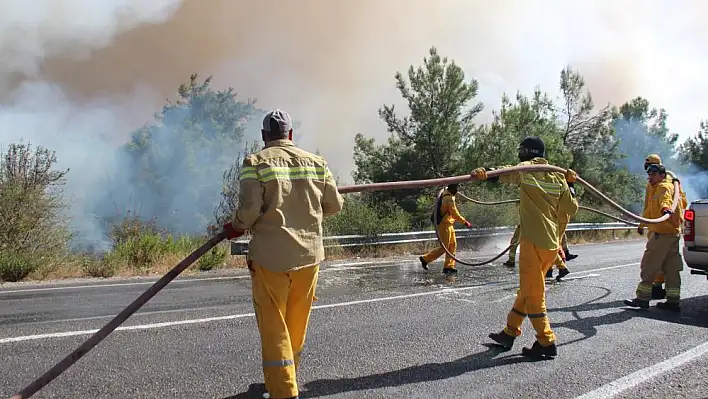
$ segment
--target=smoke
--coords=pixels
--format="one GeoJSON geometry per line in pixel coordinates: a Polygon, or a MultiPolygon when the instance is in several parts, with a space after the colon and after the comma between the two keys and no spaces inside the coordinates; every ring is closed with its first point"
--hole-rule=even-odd
{"type": "MultiPolygon", "coordinates": [[[[250,0],[182,0],[112,0],[100,1],[38,0],[0,3],[0,50],[4,59],[0,70],[0,112],[0,145],[23,138],[56,150],[62,167],[71,167],[69,188],[75,194],[73,211],[80,225],[93,225],[94,217],[82,211],[102,201],[95,193],[109,191],[104,178],[127,168],[114,150],[128,139],[128,133],[151,119],[167,98],[174,98],[177,86],[196,72],[203,77],[213,74],[215,87],[235,87],[240,99],[257,98],[259,108],[286,108],[303,126],[295,133],[304,149],[321,151],[341,179],[351,181],[353,136],[358,132],[381,139],[388,135],[376,112],[383,103],[402,105],[393,75],[421,62],[431,45],[463,67],[467,75],[480,81],[479,99],[487,106],[478,123],[487,123],[503,92],[531,92],[536,85],[556,95],[560,70],[569,63],[583,74],[597,104],[624,102],[641,94],[654,106],[669,109],[669,124],[684,138],[696,130],[705,105],[696,100],[708,90],[703,74],[708,62],[700,49],[708,36],[702,25],[707,6],[701,1],[647,2],[618,1],[601,5],[589,0],[575,2],[547,1],[528,3],[515,1],[447,0],[437,2],[401,0],[351,2],[250,0]]],[[[222,176],[216,175],[212,183],[218,188],[222,176]]],[[[178,180],[179,167],[171,178],[178,180]]],[[[183,181],[185,187],[195,182],[183,181]]]]}

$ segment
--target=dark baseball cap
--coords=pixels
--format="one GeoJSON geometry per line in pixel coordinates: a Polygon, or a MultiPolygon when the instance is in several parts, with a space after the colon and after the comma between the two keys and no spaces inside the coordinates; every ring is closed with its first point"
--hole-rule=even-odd
{"type": "Polygon", "coordinates": [[[292,119],[288,113],[280,109],[276,109],[267,113],[264,117],[263,121],[263,125],[262,129],[267,132],[270,133],[280,132],[283,133],[289,132],[292,128],[292,119]]]}

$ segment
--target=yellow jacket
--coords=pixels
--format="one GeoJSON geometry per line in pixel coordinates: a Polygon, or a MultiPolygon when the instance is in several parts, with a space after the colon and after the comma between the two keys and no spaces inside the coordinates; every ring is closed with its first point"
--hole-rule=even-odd
{"type": "MultiPolygon", "coordinates": [[[[578,204],[576,199],[572,197],[564,175],[558,172],[528,172],[524,173],[505,174],[499,177],[500,182],[518,185],[520,189],[519,216],[520,220],[520,237],[528,240],[539,247],[551,250],[557,250],[560,246],[560,238],[565,232],[569,219],[578,212],[578,204]]],[[[521,162],[517,166],[528,165],[549,164],[545,158],[535,158],[530,161],[521,162]]],[[[513,166],[507,165],[496,168],[501,169],[513,166]]]]}
{"type": "Polygon", "coordinates": [[[448,190],[444,190],[441,201],[442,201],[440,208],[440,215],[442,215],[442,219],[440,225],[453,225],[455,221],[462,223],[468,222],[459,212],[456,206],[455,196],[451,194],[448,190]]]}
{"type": "MultiPolygon", "coordinates": [[[[662,210],[666,208],[671,208],[674,194],[673,180],[668,177],[655,185],[648,184],[643,215],[644,218],[655,219],[663,216],[662,210]]],[[[682,207],[680,202],[675,213],[672,217],[665,221],[657,224],[647,224],[649,232],[653,232],[661,234],[680,234],[680,222],[682,207]]]]}
{"type": "MultiPolygon", "coordinates": [[[[680,201],[677,207],[676,213],[679,217],[680,228],[682,228],[683,218],[683,213],[688,206],[687,198],[685,193],[681,185],[679,185],[680,193],[680,201]]],[[[644,204],[643,213],[647,212],[647,207],[649,200],[650,193],[652,189],[651,184],[647,183],[645,193],[645,199],[644,204]]],[[[667,171],[666,174],[667,175],[666,179],[671,185],[673,188],[673,183],[676,179],[676,175],[672,171],[667,171]]],[[[648,224],[640,223],[640,227],[647,227],[648,224]]]]}
{"type": "Polygon", "coordinates": [[[251,231],[252,237],[249,244],[248,259],[256,262],[266,269],[276,272],[281,272],[319,263],[324,259],[324,248],[322,238],[322,217],[337,214],[343,208],[343,198],[337,189],[335,181],[324,158],[296,147],[289,139],[270,141],[261,151],[245,157],[240,174],[239,205],[232,222],[235,228],[251,231]]]}

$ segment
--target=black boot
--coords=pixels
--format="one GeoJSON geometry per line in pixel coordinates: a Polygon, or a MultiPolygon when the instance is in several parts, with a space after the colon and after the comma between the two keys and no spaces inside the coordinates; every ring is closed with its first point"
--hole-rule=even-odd
{"type": "Polygon", "coordinates": [[[652,286],[652,290],[651,297],[653,299],[664,299],[666,296],[666,291],[662,286],[661,284],[656,284],[652,286]]]}
{"type": "Polygon", "coordinates": [[[542,358],[552,358],[557,356],[557,348],[554,342],[549,346],[545,347],[541,345],[537,340],[531,348],[522,348],[522,355],[527,357],[542,358]]]}
{"type": "Polygon", "coordinates": [[[515,266],[515,262],[511,260],[507,260],[503,265],[509,267],[513,267],[515,266]]]}
{"type": "Polygon", "coordinates": [[[556,277],[556,280],[559,281],[570,273],[568,269],[566,268],[560,268],[556,277]]]}
{"type": "Polygon", "coordinates": [[[624,304],[628,306],[633,308],[648,309],[649,307],[649,301],[647,300],[643,300],[636,298],[635,299],[629,300],[624,300],[624,304]]]}
{"type": "Polygon", "coordinates": [[[549,279],[552,278],[553,278],[553,270],[551,267],[547,272],[545,276],[545,278],[549,279]]]}
{"type": "Polygon", "coordinates": [[[515,339],[516,338],[507,334],[503,331],[502,331],[498,333],[493,333],[489,334],[489,338],[490,338],[503,347],[507,350],[510,350],[513,346],[515,339]]]}
{"type": "Polygon", "coordinates": [[[422,268],[426,270],[430,270],[429,269],[427,261],[426,263],[423,257],[422,256],[418,258],[421,263],[422,268]]]}
{"type": "Polygon", "coordinates": [[[566,261],[569,261],[574,259],[578,257],[578,256],[579,255],[575,254],[566,253],[566,261]]]}
{"type": "Polygon", "coordinates": [[[666,301],[664,302],[660,302],[655,305],[659,309],[669,310],[675,312],[680,312],[680,304],[676,302],[670,302],[666,301]]]}
{"type": "Polygon", "coordinates": [[[443,268],[442,272],[444,273],[442,274],[456,274],[458,272],[457,269],[453,268],[443,268]]]}

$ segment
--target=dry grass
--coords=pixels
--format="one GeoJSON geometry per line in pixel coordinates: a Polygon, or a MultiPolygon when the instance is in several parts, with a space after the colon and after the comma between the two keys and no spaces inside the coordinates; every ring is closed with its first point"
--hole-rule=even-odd
{"type": "MultiPolygon", "coordinates": [[[[87,277],[109,278],[115,277],[154,276],[162,275],[172,268],[190,253],[184,248],[175,247],[176,250],[165,252],[156,257],[153,263],[148,267],[136,267],[125,260],[121,261],[116,261],[109,258],[99,259],[86,256],[73,256],[61,263],[45,267],[30,274],[24,281],[35,281],[87,277]]],[[[345,248],[339,247],[327,248],[326,253],[329,260],[349,259],[353,257],[378,258],[421,254],[433,248],[438,244],[434,241],[397,245],[370,246],[345,248]]],[[[603,242],[642,238],[633,230],[621,230],[616,232],[605,231],[569,232],[568,237],[571,245],[580,243],[603,242]]],[[[196,263],[188,268],[182,275],[193,275],[198,274],[205,270],[217,270],[240,269],[246,267],[245,256],[230,256],[229,243],[225,242],[219,245],[219,250],[228,252],[222,261],[217,257],[209,264],[200,266],[196,263]]],[[[458,239],[458,250],[478,250],[491,242],[488,238],[458,239]]],[[[497,237],[494,242],[504,244],[510,239],[510,235],[497,237]]]]}

